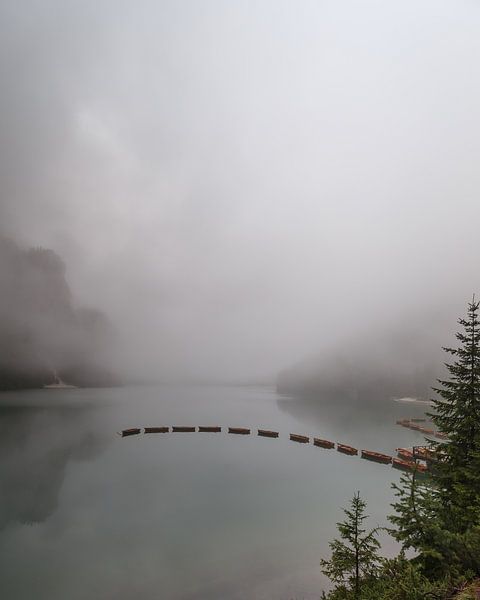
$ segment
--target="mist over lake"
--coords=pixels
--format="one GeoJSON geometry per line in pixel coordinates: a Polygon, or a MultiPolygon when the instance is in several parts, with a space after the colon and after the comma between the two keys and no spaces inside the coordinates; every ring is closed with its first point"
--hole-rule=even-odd
{"type": "MultiPolygon", "coordinates": [[[[431,390],[451,374],[444,350],[467,338],[455,337],[457,322],[469,304],[472,354],[477,350],[475,292],[479,292],[480,146],[480,4],[461,0],[355,0],[230,2],[226,0],[140,1],[2,0],[0,6],[0,595],[7,600],[102,600],[318,599],[332,584],[320,569],[349,501],[361,492],[372,527],[386,527],[400,473],[390,465],[400,446],[414,458],[400,468],[429,477],[449,448],[434,448],[435,440],[455,441],[448,419],[416,431],[395,421],[423,417],[441,392],[431,390]],[[386,455],[367,460],[314,446],[313,437],[386,455]],[[222,432],[144,433],[144,427],[221,426],[222,432]],[[419,460],[414,447],[432,443],[434,455],[419,460]],[[228,427],[250,428],[251,434],[228,433],[228,427]],[[280,433],[278,437],[256,435],[258,428],[280,433]]],[[[470,389],[478,376],[479,389],[470,400],[450,394],[461,409],[480,399],[480,370],[472,358],[470,389]]],[[[377,532],[386,557],[396,556],[400,547],[382,530],[377,532]]],[[[359,600],[359,568],[355,582],[339,577],[349,599],[359,600]]],[[[413,572],[428,587],[439,572],[413,572]]],[[[421,568],[400,556],[400,569],[421,568]]],[[[461,563],[460,577],[473,570],[461,563]]],[[[470,413],[473,433],[479,415],[470,413]]]]}
{"type": "Polygon", "coordinates": [[[280,396],[270,387],[143,386],[103,390],[36,391],[5,393],[1,397],[0,541],[2,592],[8,598],[50,600],[94,598],[151,598],[157,595],[167,598],[319,598],[319,589],[329,586],[318,567],[319,560],[326,552],[342,507],[352,490],[360,489],[368,500],[373,522],[384,525],[393,496],[390,482],[399,480],[399,472],[390,467],[288,440],[290,432],[324,437],[392,454],[396,446],[422,442],[422,435],[394,425],[397,417],[423,415],[424,407],[405,405],[391,401],[374,413],[332,404],[280,396]],[[128,426],[217,424],[224,425],[221,433],[169,433],[120,438],[115,432],[128,426]],[[252,427],[253,436],[237,436],[226,433],[228,425],[252,427]],[[256,428],[278,429],[279,439],[258,438],[256,428]]]}

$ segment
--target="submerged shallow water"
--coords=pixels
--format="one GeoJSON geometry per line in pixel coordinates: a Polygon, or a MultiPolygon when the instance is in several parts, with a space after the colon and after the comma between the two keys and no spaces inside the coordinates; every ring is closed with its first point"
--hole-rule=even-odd
{"type": "MultiPolygon", "coordinates": [[[[289,432],[322,437],[359,447],[393,454],[395,447],[423,443],[421,434],[394,425],[396,418],[422,416],[426,406],[386,401],[372,405],[315,398],[303,399],[280,396],[269,387],[182,387],[160,386],[80,390],[45,390],[0,393],[0,577],[3,598],[10,600],[159,599],[318,599],[328,584],[319,569],[320,558],[329,555],[328,543],[336,534],[335,523],[343,517],[341,510],[357,489],[367,501],[371,526],[386,525],[392,499],[391,481],[398,481],[400,473],[390,467],[288,440],[289,432]],[[122,428],[153,425],[216,425],[279,429],[280,439],[212,433],[153,434],[121,438],[115,433],[122,428]]],[[[394,549],[390,539],[383,540],[386,553],[394,549]]]]}

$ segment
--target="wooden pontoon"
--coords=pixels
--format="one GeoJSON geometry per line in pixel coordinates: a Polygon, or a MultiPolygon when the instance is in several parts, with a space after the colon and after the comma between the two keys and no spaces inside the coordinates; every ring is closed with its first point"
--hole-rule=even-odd
{"type": "Polygon", "coordinates": [[[381,453],[376,452],[367,450],[361,450],[361,458],[373,461],[384,464],[390,464],[392,461],[392,457],[388,455],[381,453]]]}
{"type": "Polygon", "coordinates": [[[355,448],[348,445],[342,444],[337,443],[337,451],[349,455],[358,455],[358,450],[355,448]]]}
{"type": "Polygon", "coordinates": [[[309,437],[307,436],[296,434],[290,434],[290,440],[293,441],[300,443],[309,443],[309,437]]]}
{"type": "Polygon", "coordinates": [[[333,449],[335,446],[334,442],[328,440],[317,438],[313,438],[313,443],[315,446],[327,449],[333,449]]]}
{"type": "Polygon", "coordinates": [[[155,427],[146,427],[144,428],[144,432],[145,434],[150,433],[165,433],[169,432],[169,427],[167,426],[159,426],[155,427]]]}
{"type": "Polygon", "coordinates": [[[196,431],[196,427],[194,426],[173,426],[172,428],[172,432],[194,432],[196,431]]]}
{"type": "Polygon", "coordinates": [[[221,427],[219,426],[199,426],[198,429],[199,432],[221,432],[221,427]]]}
{"type": "Polygon", "coordinates": [[[279,434],[279,432],[268,430],[258,429],[258,436],[268,437],[273,438],[278,438],[279,434]]]}
{"type": "Polygon", "coordinates": [[[141,430],[140,428],[131,428],[120,431],[120,435],[123,437],[140,434],[141,430]]]}
{"type": "Polygon", "coordinates": [[[229,427],[228,429],[228,433],[235,434],[245,435],[249,435],[251,432],[249,428],[235,427],[229,427]]]}

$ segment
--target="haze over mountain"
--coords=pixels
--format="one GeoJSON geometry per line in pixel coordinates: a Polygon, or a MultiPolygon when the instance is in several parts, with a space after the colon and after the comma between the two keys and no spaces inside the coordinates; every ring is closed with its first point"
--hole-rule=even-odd
{"type": "Polygon", "coordinates": [[[37,387],[54,382],[57,376],[72,384],[94,386],[115,384],[119,379],[113,375],[106,350],[111,347],[114,337],[111,325],[103,314],[91,308],[75,308],[65,276],[65,266],[60,257],[50,249],[34,248],[23,250],[7,239],[0,237],[0,357],[0,389],[37,387]]]}
{"type": "MultiPolygon", "coordinates": [[[[448,342],[467,300],[480,288],[478,236],[480,176],[480,70],[480,4],[465,1],[427,0],[307,1],[298,5],[286,0],[258,2],[185,1],[85,2],[4,0],[0,7],[0,229],[17,246],[51,248],[66,264],[73,304],[52,253],[20,253],[22,268],[31,273],[38,258],[48,273],[37,283],[51,293],[45,281],[55,279],[53,301],[59,309],[50,320],[50,332],[64,319],[67,332],[48,341],[48,354],[59,360],[91,342],[71,342],[71,328],[80,332],[78,306],[95,306],[114,324],[119,336],[103,350],[106,363],[121,365],[122,379],[273,381],[278,371],[312,355],[331,373],[331,357],[375,356],[386,335],[399,340],[408,327],[424,349],[411,368],[429,368],[435,349],[448,342]]],[[[2,270],[8,266],[13,246],[2,242],[2,270]]],[[[32,348],[23,357],[27,363],[44,351],[32,348]]],[[[390,374],[399,353],[394,351],[386,368],[390,374]]]]}

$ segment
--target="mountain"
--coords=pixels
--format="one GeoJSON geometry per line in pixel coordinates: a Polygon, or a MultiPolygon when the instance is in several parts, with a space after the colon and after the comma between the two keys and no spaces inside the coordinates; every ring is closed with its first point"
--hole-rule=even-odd
{"type": "Polygon", "coordinates": [[[431,386],[436,384],[437,378],[443,375],[443,357],[441,357],[441,344],[432,330],[426,332],[412,328],[377,336],[373,334],[368,338],[345,345],[343,349],[336,349],[322,356],[312,357],[282,371],[277,377],[277,388],[280,393],[295,395],[320,395],[325,398],[342,398],[350,400],[366,402],[398,397],[413,397],[429,399],[431,395],[431,386]]]}
{"type": "Polygon", "coordinates": [[[78,386],[108,386],[119,382],[110,364],[109,351],[116,335],[106,316],[98,310],[75,307],[70,290],[65,277],[66,269],[64,262],[53,250],[40,248],[23,249],[10,239],[0,236],[0,389],[36,388],[54,382],[56,375],[70,384],[78,386]]]}

